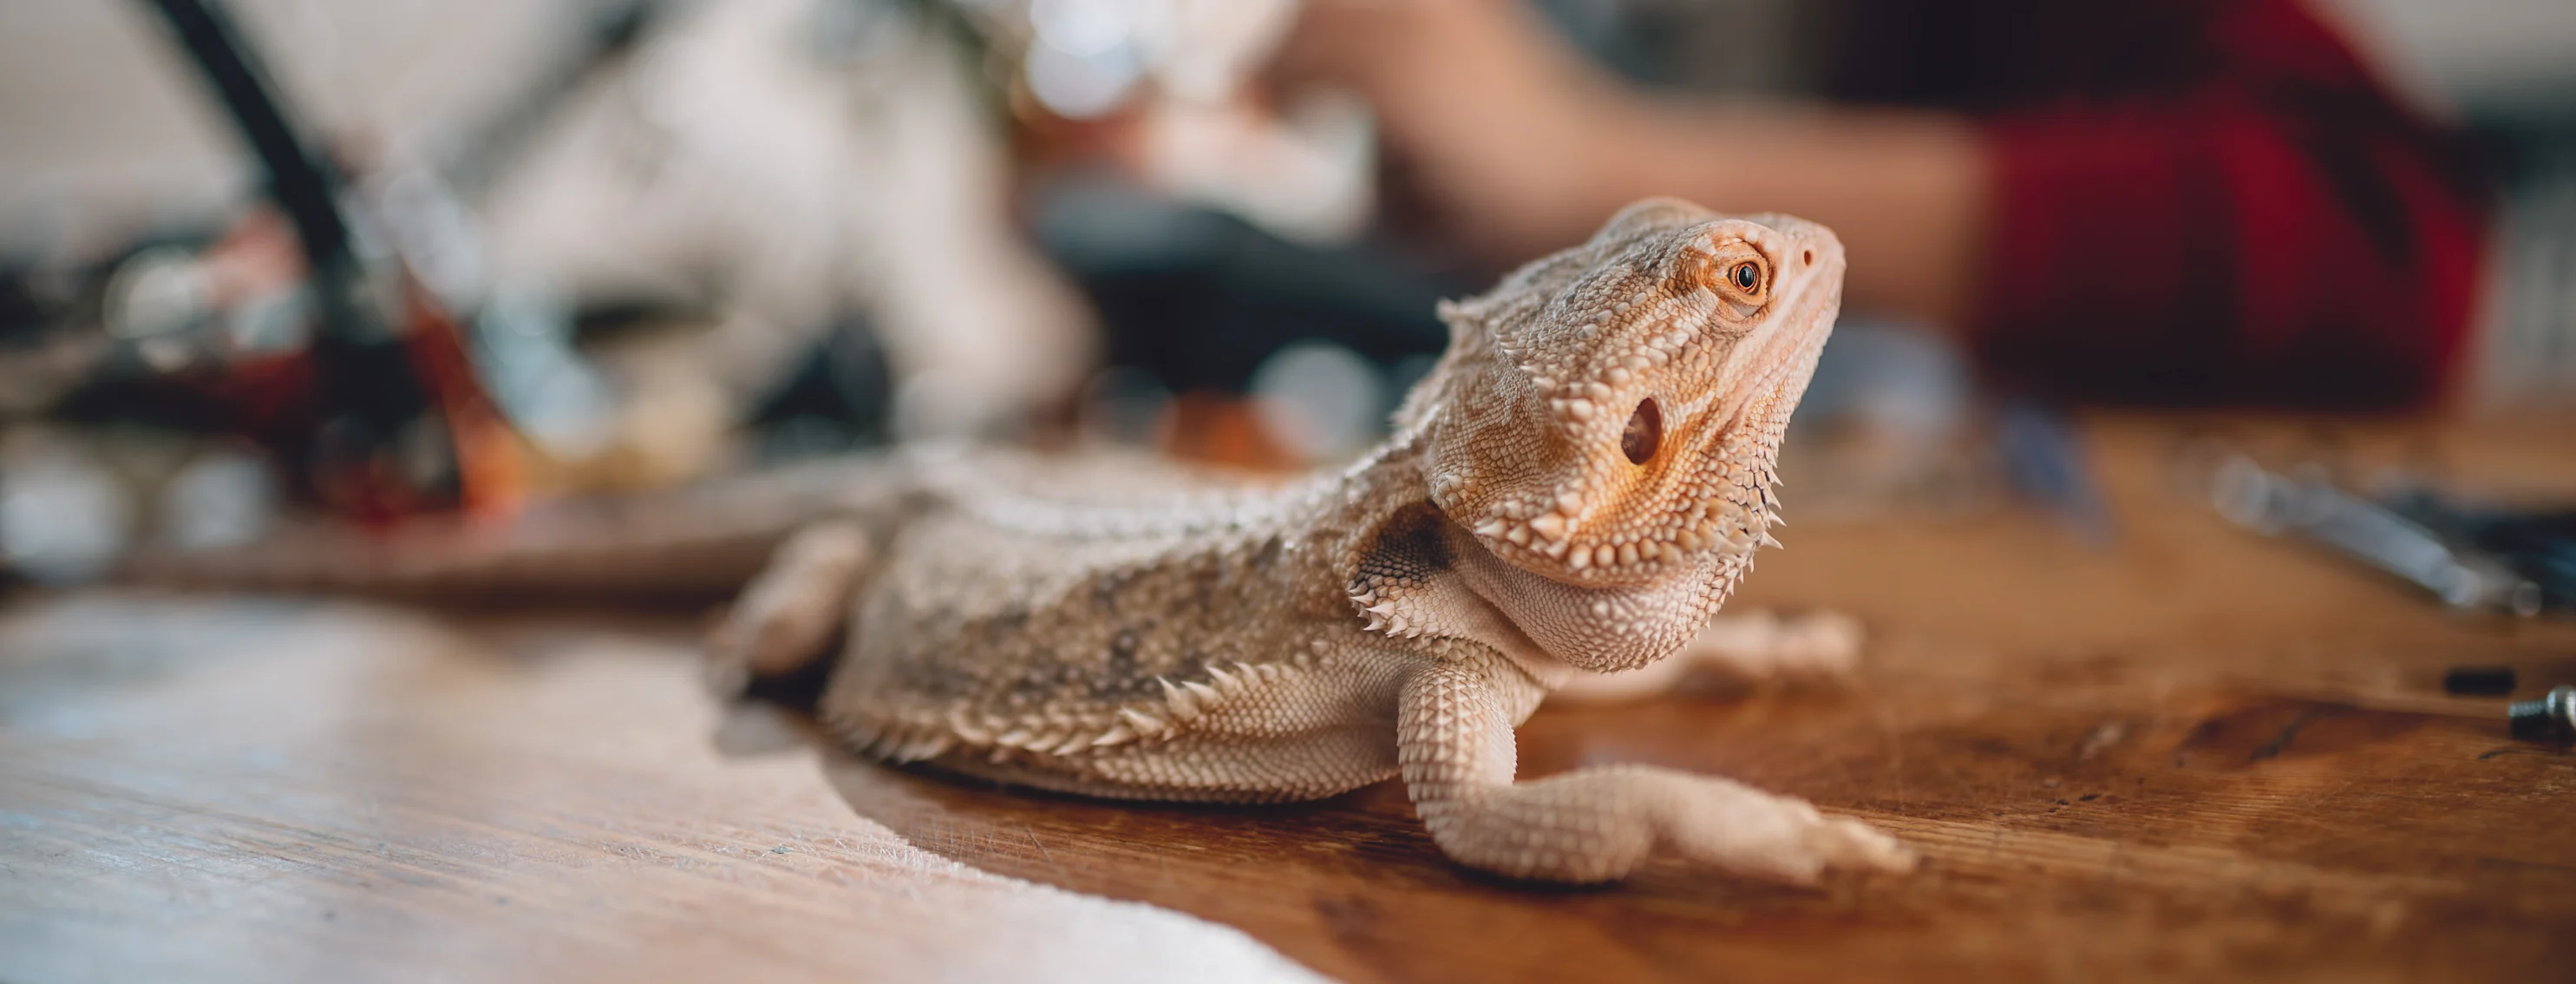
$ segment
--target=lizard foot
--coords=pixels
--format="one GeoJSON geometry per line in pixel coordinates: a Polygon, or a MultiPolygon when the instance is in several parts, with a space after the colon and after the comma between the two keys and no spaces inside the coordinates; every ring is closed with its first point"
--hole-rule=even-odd
{"type": "Polygon", "coordinates": [[[1446,663],[1427,666],[1406,683],[1398,701],[1398,756],[1407,790],[1436,844],[1461,864],[1517,878],[1575,883],[1607,881],[1625,877],[1654,855],[1673,856],[1717,871],[1792,884],[1812,884],[1828,869],[1910,871],[1914,854],[1894,839],[1856,820],[1825,816],[1804,799],[1771,793],[1731,780],[1639,764],[1598,765],[1530,781],[1518,781],[1511,708],[1497,699],[1489,679],[1471,667],[1446,663]]]}
{"type": "Polygon", "coordinates": [[[708,639],[706,677],[710,689],[723,696],[739,695],[753,678],[786,674],[823,655],[844,623],[847,608],[865,572],[871,552],[865,531],[853,523],[816,524],[797,533],[779,547],[769,564],[749,586],[708,639]]]}
{"type": "Polygon", "coordinates": [[[1791,677],[1826,678],[1847,676],[1856,670],[1866,631],[1855,617],[1828,611],[1785,617],[1766,612],[1718,616],[1679,654],[1693,665],[1748,681],[1791,677]]]}
{"type": "Polygon", "coordinates": [[[1809,846],[1828,868],[1901,874],[1913,871],[1921,863],[1919,854],[1891,836],[1863,822],[1847,818],[1827,817],[1807,838],[1809,846]]]}
{"type": "Polygon", "coordinates": [[[1892,837],[1858,820],[1824,815],[1803,799],[1769,793],[1723,779],[1689,776],[1690,787],[1679,808],[1665,815],[1666,835],[1680,854],[1738,873],[1793,884],[1813,884],[1828,870],[1898,873],[1910,872],[1918,862],[1915,853],[1892,837]]]}

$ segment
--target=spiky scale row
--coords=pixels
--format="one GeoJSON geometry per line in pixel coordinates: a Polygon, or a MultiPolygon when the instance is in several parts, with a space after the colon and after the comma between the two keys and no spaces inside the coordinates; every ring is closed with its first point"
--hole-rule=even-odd
{"type": "Polygon", "coordinates": [[[1566,561],[1569,567],[1578,572],[1594,568],[1633,568],[1663,560],[1668,554],[1678,559],[1720,542],[1737,551],[1749,551],[1757,542],[1775,545],[1751,511],[1728,498],[1717,497],[1711,510],[1709,502],[1659,528],[1624,534],[1577,549],[1570,542],[1577,523],[1570,517],[1582,507],[1582,496],[1572,491],[1559,493],[1542,511],[1519,520],[1537,507],[1514,502],[1498,504],[1494,512],[1474,528],[1477,535],[1566,561]]]}
{"type": "Polygon", "coordinates": [[[1210,715],[1235,704],[1262,687],[1286,682],[1299,670],[1283,663],[1238,663],[1206,666],[1207,680],[1155,678],[1159,694],[1106,712],[1078,713],[1052,710],[1021,718],[956,708],[944,715],[925,719],[901,715],[875,720],[838,713],[828,714],[825,723],[846,734],[852,746],[869,757],[900,763],[934,759],[962,749],[982,751],[985,760],[998,765],[1027,755],[1068,761],[1131,747],[1165,745],[1183,737],[1210,715]]]}

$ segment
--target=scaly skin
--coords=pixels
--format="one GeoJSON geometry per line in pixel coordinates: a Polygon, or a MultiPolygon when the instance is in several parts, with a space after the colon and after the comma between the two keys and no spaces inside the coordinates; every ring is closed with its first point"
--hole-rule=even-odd
{"type": "Polygon", "coordinates": [[[714,677],[727,687],[819,659],[843,626],[848,635],[819,706],[828,728],[866,754],[1055,790],[1115,798],[1253,802],[1319,798],[1400,775],[1436,843],[1458,863],[1511,876],[1573,883],[1617,879],[1660,852],[1739,874],[1801,883],[1832,866],[1903,871],[1912,854],[1867,826],[1725,780],[1630,765],[1516,783],[1512,732],[1549,692],[1588,674],[1644,668],[1677,652],[1705,627],[1770,535],[1777,444],[1839,309],[1843,250],[1825,228],[1783,216],[1722,217],[1674,200],[1625,208],[1588,243],[1527,265],[1482,297],[1442,307],[1454,340],[1438,367],[1408,396],[1390,439],[1350,467],[1280,486],[1248,486],[1136,461],[917,449],[757,487],[757,493],[534,518],[497,537],[431,540],[354,557],[281,551],[197,566],[220,582],[561,586],[564,581],[730,581],[745,545],[781,544],[709,643],[714,677]]]}

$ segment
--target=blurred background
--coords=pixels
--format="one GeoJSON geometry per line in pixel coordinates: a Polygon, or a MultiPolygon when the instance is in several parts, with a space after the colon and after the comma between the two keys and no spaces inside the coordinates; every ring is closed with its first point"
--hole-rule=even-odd
{"type": "MultiPolygon", "coordinates": [[[[0,573],[55,584],[99,578],[130,550],[239,544],[299,511],[383,524],[430,513],[502,514],[533,498],[668,484],[774,461],[906,439],[1117,442],[1250,469],[1289,469],[1346,458],[1382,434],[1387,413],[1447,340],[1433,303],[1480,290],[1513,265],[1578,241],[1626,200],[1672,193],[1724,211],[1799,213],[1837,228],[1851,251],[1847,307],[1783,458],[1804,519],[2042,509],[2093,541],[2112,536],[2069,411],[2096,406],[2205,407],[2321,416],[2528,414],[2576,403],[2576,6],[2554,0],[1948,0],[337,0],[0,0],[0,573]]],[[[2233,519],[2271,532],[2314,519],[2336,481],[2201,442],[2175,458],[2233,519]]],[[[2355,505],[2441,542],[2476,538],[2475,516],[2420,489],[2381,490],[2355,505]]],[[[2550,561],[2452,592],[2483,605],[2576,569],[2561,538],[2550,561]]]]}

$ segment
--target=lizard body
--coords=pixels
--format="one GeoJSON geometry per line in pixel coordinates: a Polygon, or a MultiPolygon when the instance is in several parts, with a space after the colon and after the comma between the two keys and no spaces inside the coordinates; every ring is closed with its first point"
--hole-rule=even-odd
{"type": "MultiPolygon", "coordinates": [[[[866,755],[1104,798],[1251,802],[1310,799],[1401,776],[1436,842],[1459,863],[1518,877],[1587,883],[1621,877],[1658,850],[1748,876],[1805,882],[1829,866],[1904,870],[1912,855],[1872,828],[1725,780],[1639,766],[1591,768],[1530,783],[1515,782],[1512,732],[1549,692],[1584,674],[1648,667],[1698,635],[1769,537],[1777,444],[1838,310],[1843,256],[1829,230],[1787,216],[1722,217],[1674,200],[1648,200],[1621,211],[1590,242],[1525,266],[1481,298],[1443,306],[1453,345],[1398,412],[1392,436],[1353,465],[1284,484],[1227,483],[1141,462],[912,448],[738,499],[696,573],[718,581],[741,576],[747,545],[777,548],[709,642],[714,673],[728,686],[809,663],[847,636],[818,705],[825,726],[866,755]]],[[[601,537],[566,528],[417,553],[386,576],[394,582],[557,580],[589,548],[588,569],[606,579],[674,574],[638,545],[654,534],[601,537]]]]}

